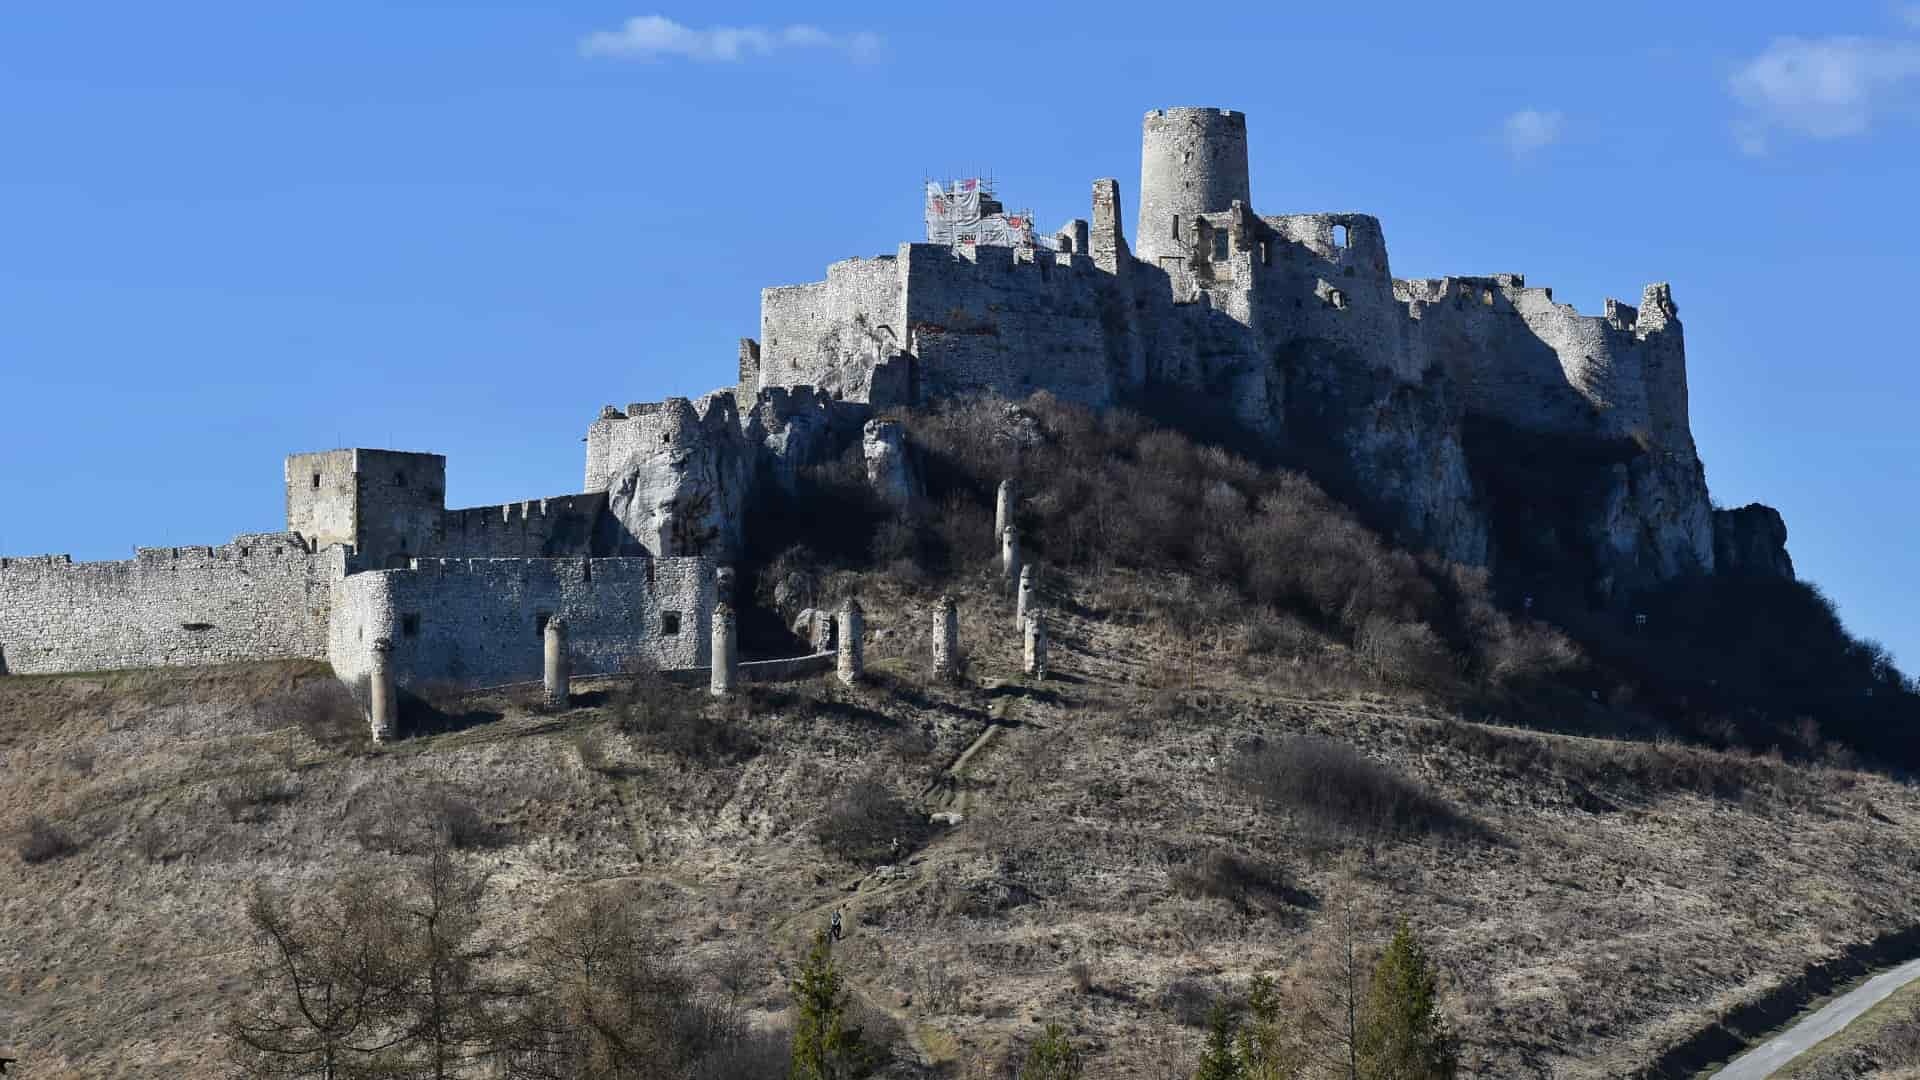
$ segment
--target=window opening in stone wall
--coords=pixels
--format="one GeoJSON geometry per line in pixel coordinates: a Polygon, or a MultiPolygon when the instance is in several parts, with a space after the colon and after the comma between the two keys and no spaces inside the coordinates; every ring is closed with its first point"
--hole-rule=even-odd
{"type": "Polygon", "coordinates": [[[186,622],[181,624],[182,629],[191,632],[201,632],[213,629],[213,624],[202,622],[186,622]]]}
{"type": "Polygon", "coordinates": [[[394,475],[394,482],[395,486],[406,486],[407,482],[405,473],[396,471],[394,475]]]}
{"type": "Polygon", "coordinates": [[[662,612],[662,636],[674,636],[679,634],[681,626],[681,612],[668,610],[662,612]]]}
{"type": "Polygon", "coordinates": [[[1271,247],[1269,242],[1264,240],[1259,242],[1259,248],[1262,265],[1271,266],[1271,247]]]}
{"type": "Polygon", "coordinates": [[[1213,234],[1213,260],[1218,261],[1225,261],[1229,256],[1229,234],[1224,230],[1216,230],[1213,234]]]}
{"type": "Polygon", "coordinates": [[[1176,214],[1172,216],[1171,227],[1171,234],[1173,239],[1178,240],[1180,237],[1180,216],[1176,214]]]}
{"type": "Polygon", "coordinates": [[[544,612],[536,613],[534,623],[536,637],[543,637],[551,618],[551,614],[544,612]]]}
{"type": "Polygon", "coordinates": [[[1482,292],[1482,302],[1484,306],[1493,306],[1494,302],[1494,294],[1492,289],[1484,289],[1482,292]]]}
{"type": "Polygon", "coordinates": [[[1342,248],[1349,246],[1349,230],[1347,226],[1343,225],[1335,225],[1333,228],[1333,240],[1334,246],[1342,248]]]}
{"type": "Polygon", "coordinates": [[[661,440],[663,444],[670,443],[670,433],[662,433],[661,440]]]}
{"type": "Polygon", "coordinates": [[[401,617],[401,636],[410,638],[418,636],[420,627],[420,616],[416,613],[403,613],[401,617]]]}
{"type": "Polygon", "coordinates": [[[1345,306],[1345,301],[1344,294],[1339,290],[1330,290],[1328,295],[1329,301],[1334,308],[1342,310],[1345,306]]]}

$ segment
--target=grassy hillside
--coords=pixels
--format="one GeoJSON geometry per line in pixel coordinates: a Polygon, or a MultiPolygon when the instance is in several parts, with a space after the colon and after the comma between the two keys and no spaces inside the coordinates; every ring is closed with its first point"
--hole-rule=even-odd
{"type": "MultiPolygon", "coordinates": [[[[894,521],[865,499],[850,459],[806,477],[812,507],[743,569],[743,586],[791,605],[858,592],[867,610],[871,680],[759,686],[728,704],[653,684],[587,688],[557,714],[510,696],[438,701],[403,742],[373,748],[324,669],[298,664],[0,680],[0,828],[11,836],[0,892],[0,1045],[32,1076],[221,1075],[228,1013],[259,985],[246,901],[257,884],[311,899],[356,876],[397,876],[419,865],[424,837],[449,839],[458,865],[485,875],[479,964],[504,986],[527,977],[556,905],[587,894],[628,898],[694,991],[776,1038],[791,1014],[787,986],[812,935],[842,909],[847,935],[836,949],[869,1030],[893,1046],[893,1076],[998,1077],[1054,1021],[1089,1055],[1089,1076],[1187,1077],[1212,1004],[1242,1001],[1254,974],[1273,974],[1290,995],[1314,994],[1331,948],[1376,949],[1404,917],[1433,951],[1469,1075],[1596,1078],[1629,1075],[1701,1028],[1850,946],[1920,924],[1920,792],[1871,762],[1880,748],[1838,703],[1808,725],[1770,708],[1700,710],[1681,664],[1644,665],[1591,627],[1537,623],[1504,608],[1498,581],[1392,549],[1300,475],[1259,468],[1118,414],[1101,420],[1043,402],[912,418],[929,488],[919,513],[894,521]],[[1023,478],[1022,520],[1051,616],[1053,678],[1020,675],[1012,609],[992,571],[991,489],[1000,475],[1023,478]],[[932,602],[942,591],[960,598],[967,679],[952,686],[928,678],[932,602]]],[[[1868,666],[1891,709],[1905,683],[1868,666]]],[[[1810,645],[1846,651],[1836,624],[1810,645]]]]}

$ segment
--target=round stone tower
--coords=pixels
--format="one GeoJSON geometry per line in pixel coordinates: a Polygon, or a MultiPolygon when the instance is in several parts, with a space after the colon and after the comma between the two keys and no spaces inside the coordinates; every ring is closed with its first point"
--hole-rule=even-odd
{"type": "Polygon", "coordinates": [[[1243,112],[1211,108],[1173,108],[1147,112],[1143,125],[1140,206],[1134,249],[1140,259],[1151,261],[1165,255],[1183,255],[1198,235],[1192,220],[1196,214],[1226,211],[1236,199],[1251,206],[1245,116],[1243,112]]]}

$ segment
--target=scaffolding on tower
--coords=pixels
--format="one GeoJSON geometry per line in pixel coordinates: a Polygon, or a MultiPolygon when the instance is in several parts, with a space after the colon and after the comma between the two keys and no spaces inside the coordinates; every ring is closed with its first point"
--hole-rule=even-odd
{"type": "Polygon", "coordinates": [[[1050,246],[1035,236],[1031,209],[1008,211],[996,194],[993,177],[964,177],[941,182],[930,178],[924,179],[926,236],[929,243],[943,244],[956,249],[984,245],[1018,247],[1050,246]]]}

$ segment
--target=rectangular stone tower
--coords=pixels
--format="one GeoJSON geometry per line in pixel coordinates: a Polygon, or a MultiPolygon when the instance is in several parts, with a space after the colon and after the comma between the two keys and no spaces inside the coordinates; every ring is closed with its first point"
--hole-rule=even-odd
{"type": "Polygon", "coordinates": [[[290,455],[286,460],[287,528],[318,548],[340,543],[353,546],[362,566],[404,566],[409,558],[434,550],[443,519],[445,490],[445,459],[442,455],[358,448],[290,455]]]}

